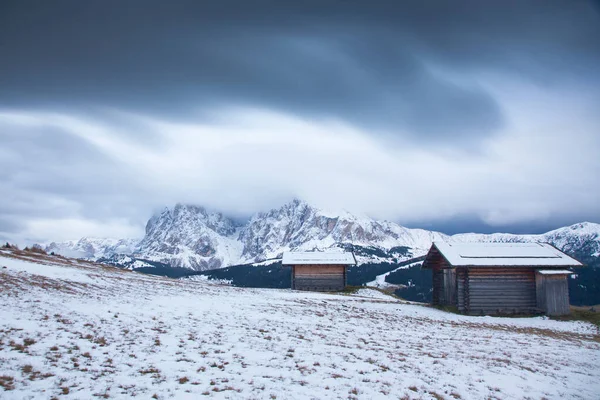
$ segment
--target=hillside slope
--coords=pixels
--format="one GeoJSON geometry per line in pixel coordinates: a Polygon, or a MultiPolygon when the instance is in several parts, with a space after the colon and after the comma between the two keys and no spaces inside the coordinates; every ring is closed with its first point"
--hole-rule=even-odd
{"type": "Polygon", "coordinates": [[[539,318],[501,318],[460,316],[362,291],[355,296],[295,292],[288,290],[246,289],[214,285],[205,281],[173,280],[149,276],[114,268],[49,257],[25,256],[2,250],[0,256],[0,392],[2,399],[115,397],[196,398],[202,395],[218,398],[241,398],[311,399],[325,396],[332,399],[393,397],[418,398],[506,399],[523,398],[569,398],[594,399],[600,391],[600,339],[597,328],[587,323],[562,322],[539,318]]]}

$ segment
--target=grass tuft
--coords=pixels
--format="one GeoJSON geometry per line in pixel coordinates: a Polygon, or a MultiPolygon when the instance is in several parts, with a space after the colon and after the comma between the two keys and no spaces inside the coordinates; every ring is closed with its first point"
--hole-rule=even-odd
{"type": "Polygon", "coordinates": [[[2,375],[1,377],[0,375],[0,387],[4,389],[5,391],[14,390],[15,386],[14,385],[14,378],[10,376],[6,375],[2,375]]]}

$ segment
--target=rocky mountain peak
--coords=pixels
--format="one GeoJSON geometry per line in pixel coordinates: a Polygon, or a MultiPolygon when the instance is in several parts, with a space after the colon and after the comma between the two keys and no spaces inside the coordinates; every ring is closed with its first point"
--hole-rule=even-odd
{"type": "Polygon", "coordinates": [[[150,235],[163,233],[175,230],[182,230],[187,231],[195,229],[203,230],[208,229],[225,236],[233,234],[239,226],[234,220],[225,216],[219,212],[208,212],[205,207],[194,205],[190,205],[178,203],[172,208],[167,207],[160,212],[154,215],[148,222],[146,226],[146,236],[150,235]]]}
{"type": "Polygon", "coordinates": [[[600,224],[588,222],[582,222],[580,223],[575,224],[565,228],[572,231],[577,231],[581,233],[594,235],[596,236],[600,234],[600,224]]]}
{"type": "Polygon", "coordinates": [[[325,250],[334,247],[346,247],[350,245],[357,245],[367,247],[373,246],[388,250],[404,242],[422,251],[424,246],[429,246],[433,238],[439,238],[441,234],[433,233],[429,235],[427,231],[415,230],[409,230],[396,224],[384,221],[380,222],[366,216],[357,216],[346,211],[325,211],[299,200],[295,200],[278,208],[263,214],[257,214],[242,231],[239,238],[243,245],[242,259],[246,262],[250,262],[280,257],[283,251],[292,250],[325,250]]]}
{"type": "Polygon", "coordinates": [[[146,227],[146,235],[139,245],[134,254],[173,266],[202,270],[222,267],[232,262],[231,258],[239,260],[239,246],[236,242],[236,235],[239,225],[232,219],[225,216],[219,212],[210,212],[205,208],[200,206],[178,203],[172,208],[166,208],[152,217],[146,227]]]}
{"type": "Polygon", "coordinates": [[[241,224],[221,213],[209,211],[204,207],[180,203],[156,213],[147,223],[145,236],[142,241],[129,240],[85,238],[60,244],[53,243],[46,249],[64,254],[68,252],[92,259],[113,254],[130,254],[133,258],[160,262],[176,267],[182,267],[200,270],[219,268],[232,265],[257,262],[280,257],[284,251],[294,250],[299,251],[328,250],[342,248],[355,250],[359,262],[394,262],[407,257],[423,255],[435,240],[466,242],[524,242],[533,241],[548,242],[586,262],[585,256],[600,257],[600,224],[585,222],[554,230],[542,235],[485,234],[460,234],[449,236],[437,232],[420,229],[409,229],[392,222],[375,220],[367,216],[356,215],[346,211],[322,210],[297,198],[288,203],[263,213],[256,213],[246,224],[241,224]]]}
{"type": "Polygon", "coordinates": [[[596,257],[600,256],[600,224],[586,222],[582,222],[570,226],[557,229],[549,232],[544,235],[546,241],[563,250],[581,259],[583,262],[588,262],[588,256],[596,257]]]}

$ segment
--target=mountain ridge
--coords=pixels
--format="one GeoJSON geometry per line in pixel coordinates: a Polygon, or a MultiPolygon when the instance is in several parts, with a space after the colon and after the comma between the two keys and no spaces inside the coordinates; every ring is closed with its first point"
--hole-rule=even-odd
{"type": "Polygon", "coordinates": [[[346,211],[335,213],[325,211],[296,199],[277,208],[255,214],[244,225],[218,212],[209,212],[204,207],[179,203],[153,215],[148,221],[144,238],[138,239],[81,238],[77,241],[53,242],[45,247],[47,251],[94,260],[100,259],[127,267],[137,260],[156,262],[179,268],[185,268],[198,271],[222,268],[234,265],[258,263],[270,259],[279,259],[284,251],[334,251],[351,250],[355,252],[359,264],[378,262],[400,262],[426,253],[432,242],[437,240],[463,242],[524,242],[539,241],[548,242],[577,257],[600,257],[600,224],[583,222],[560,228],[541,234],[522,235],[506,233],[481,234],[477,233],[463,233],[452,235],[416,228],[407,228],[393,222],[376,220],[366,216],[358,216],[346,211]],[[127,260],[126,264],[118,260],[127,260]]]}

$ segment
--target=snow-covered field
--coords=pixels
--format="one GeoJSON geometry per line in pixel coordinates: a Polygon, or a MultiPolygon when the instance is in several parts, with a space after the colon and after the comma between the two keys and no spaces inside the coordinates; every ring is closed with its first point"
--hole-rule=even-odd
{"type": "Polygon", "coordinates": [[[204,281],[178,281],[84,263],[65,266],[66,261],[43,261],[46,265],[10,258],[2,251],[0,261],[0,399],[49,398],[190,398],[297,399],[349,398],[464,399],[600,399],[600,339],[597,328],[586,323],[561,322],[540,318],[501,318],[460,316],[417,305],[411,305],[363,290],[355,296],[294,292],[289,290],[245,289],[217,285],[204,281]]]}

